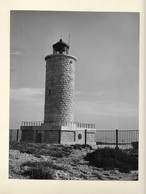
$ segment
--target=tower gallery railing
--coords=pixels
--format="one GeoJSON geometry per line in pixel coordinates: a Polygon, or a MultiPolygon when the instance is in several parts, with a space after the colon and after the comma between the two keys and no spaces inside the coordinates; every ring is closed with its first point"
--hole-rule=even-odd
{"type": "Polygon", "coordinates": [[[44,123],[41,121],[36,121],[28,122],[30,121],[26,122],[28,121],[23,121],[21,125],[22,126],[43,126],[41,125],[46,126],[59,126],[57,125],[62,126],[71,127],[86,128],[95,129],[95,124],[84,123],[76,122],[69,122],[55,123],[44,123]]]}

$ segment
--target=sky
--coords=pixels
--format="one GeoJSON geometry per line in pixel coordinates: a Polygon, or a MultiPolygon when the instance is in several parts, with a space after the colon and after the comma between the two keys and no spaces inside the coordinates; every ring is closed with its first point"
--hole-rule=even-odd
{"type": "Polygon", "coordinates": [[[69,53],[77,58],[75,76],[75,105],[74,109],[76,122],[92,123],[96,125],[96,129],[138,129],[138,114],[139,68],[139,13],[86,12],[72,12],[38,11],[11,11],[10,20],[10,129],[16,129],[20,127],[22,121],[44,121],[45,78],[45,56],[52,53],[52,45],[57,42],[62,38],[66,43],[70,42],[70,48],[69,53]]]}

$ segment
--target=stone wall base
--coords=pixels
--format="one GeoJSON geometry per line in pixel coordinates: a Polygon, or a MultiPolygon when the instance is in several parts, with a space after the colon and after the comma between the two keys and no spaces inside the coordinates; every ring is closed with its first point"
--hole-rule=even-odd
{"type": "Polygon", "coordinates": [[[50,127],[52,128],[45,126],[21,126],[22,134],[21,141],[24,142],[40,143],[55,144],[71,144],[69,145],[78,144],[88,144],[92,146],[95,146],[96,144],[95,139],[96,129],[87,129],[75,127],[56,126],[50,127]]]}

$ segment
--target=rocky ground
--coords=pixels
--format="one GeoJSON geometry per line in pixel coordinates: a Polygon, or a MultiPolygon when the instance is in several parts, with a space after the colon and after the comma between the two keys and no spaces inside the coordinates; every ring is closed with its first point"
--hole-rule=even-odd
{"type": "Polygon", "coordinates": [[[84,159],[87,153],[94,151],[88,147],[73,146],[61,145],[35,144],[14,143],[14,142],[10,144],[9,159],[9,179],[43,179],[66,180],[138,180],[138,171],[132,171],[129,173],[123,173],[118,171],[118,169],[110,170],[106,170],[89,165],[89,162],[84,159]]]}

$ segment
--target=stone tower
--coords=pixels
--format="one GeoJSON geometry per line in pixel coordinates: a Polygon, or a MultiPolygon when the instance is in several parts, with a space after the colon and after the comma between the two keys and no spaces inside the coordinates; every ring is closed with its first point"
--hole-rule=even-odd
{"type": "Polygon", "coordinates": [[[46,73],[45,96],[44,119],[44,122],[39,122],[37,121],[33,122],[27,121],[23,121],[21,126],[22,136],[21,141],[24,142],[42,143],[51,144],[89,144],[96,147],[95,135],[96,135],[95,125],[87,123],[74,122],[74,99],[75,87],[74,89],[75,81],[75,64],[77,59],[73,56],[69,54],[69,45],[60,40],[60,41],[53,45],[53,54],[48,55],[45,57],[46,63],[46,73]]]}
{"type": "Polygon", "coordinates": [[[64,42],[63,42],[61,38],[60,41],[53,45],[53,54],[48,55],[45,57],[46,63],[46,75],[45,96],[45,102],[44,119],[44,123],[54,123],[61,124],[67,122],[73,122],[74,120],[74,94],[75,88],[74,90],[75,80],[75,63],[77,59],[73,56],[69,54],[69,45],[64,42]]]}

